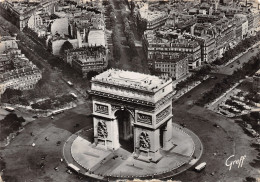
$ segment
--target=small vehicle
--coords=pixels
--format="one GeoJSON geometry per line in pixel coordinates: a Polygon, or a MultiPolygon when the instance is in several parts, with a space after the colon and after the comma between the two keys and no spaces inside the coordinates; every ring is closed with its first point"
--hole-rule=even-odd
{"type": "Polygon", "coordinates": [[[113,156],[113,160],[114,159],[118,158],[118,155],[114,155],[116,156],[113,156]]]}
{"type": "Polygon", "coordinates": [[[61,141],[58,141],[56,144],[58,147],[61,143],[61,141]]]}
{"type": "Polygon", "coordinates": [[[230,68],[233,68],[234,66],[235,65],[231,65],[230,68]]]}
{"type": "Polygon", "coordinates": [[[58,167],[55,167],[54,170],[57,171],[59,170],[58,167]]]}
{"type": "Polygon", "coordinates": [[[81,172],[80,171],[80,169],[76,166],[70,163],[69,162],[68,167],[69,169],[67,170],[71,171],[71,170],[77,173],[81,172]]]}
{"type": "MultiPolygon", "coordinates": [[[[56,110],[52,112],[52,118],[54,115],[57,115],[64,112],[64,109],[59,109],[59,110],[56,110]]],[[[52,119],[53,119],[53,118],[52,119]]]]}
{"type": "Polygon", "coordinates": [[[213,79],[217,79],[217,77],[216,76],[212,76],[209,78],[213,79]]]}
{"type": "Polygon", "coordinates": [[[8,107],[8,106],[4,108],[5,110],[11,112],[15,111],[15,109],[11,107],[8,107]]]}
{"type": "Polygon", "coordinates": [[[53,115],[52,117],[51,115],[51,119],[54,119],[53,115]]]}
{"type": "Polygon", "coordinates": [[[179,124],[183,127],[185,127],[187,126],[183,123],[179,124]]]}
{"type": "Polygon", "coordinates": [[[72,97],[73,95],[73,98],[77,99],[77,95],[75,93],[71,93],[70,93],[72,97]]]}
{"type": "Polygon", "coordinates": [[[31,118],[38,118],[38,115],[35,115],[31,118]]]}
{"type": "Polygon", "coordinates": [[[204,162],[195,167],[195,170],[199,172],[199,171],[203,170],[206,166],[206,162],[204,162]]]}
{"type": "Polygon", "coordinates": [[[217,128],[221,127],[220,126],[216,124],[212,125],[217,128]]]}
{"type": "Polygon", "coordinates": [[[46,165],[43,163],[42,163],[40,164],[40,168],[42,168],[46,165]]]}
{"type": "Polygon", "coordinates": [[[67,83],[69,86],[73,86],[73,83],[69,81],[67,81],[67,83]]]}
{"type": "Polygon", "coordinates": [[[65,171],[69,174],[72,174],[72,171],[70,170],[65,171]]]}

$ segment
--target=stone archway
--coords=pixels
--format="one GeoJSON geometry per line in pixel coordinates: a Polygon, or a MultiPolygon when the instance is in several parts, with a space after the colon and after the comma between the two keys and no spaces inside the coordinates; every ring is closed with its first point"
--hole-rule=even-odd
{"type": "Polygon", "coordinates": [[[118,138],[120,146],[124,149],[132,153],[133,151],[134,153],[134,148],[133,133],[134,129],[133,127],[134,119],[130,112],[126,109],[122,107],[122,109],[116,110],[114,114],[117,122],[118,128],[118,138]]]}
{"type": "Polygon", "coordinates": [[[162,156],[159,150],[169,150],[173,147],[172,140],[172,104],[171,100],[174,94],[172,84],[172,80],[159,78],[147,75],[125,71],[109,70],[92,79],[90,95],[92,96],[93,104],[93,114],[94,132],[95,144],[100,146],[104,145],[106,149],[118,150],[122,145],[124,140],[126,141],[133,138],[133,142],[128,142],[134,145],[131,149],[134,154],[134,158],[149,162],[158,162],[162,156]],[[97,128],[100,121],[104,122],[107,127],[107,136],[101,137],[98,135],[97,128]],[[149,147],[145,147],[142,145],[150,140],[149,147]],[[162,140],[160,145],[160,128],[164,127],[161,131],[162,140]]]}

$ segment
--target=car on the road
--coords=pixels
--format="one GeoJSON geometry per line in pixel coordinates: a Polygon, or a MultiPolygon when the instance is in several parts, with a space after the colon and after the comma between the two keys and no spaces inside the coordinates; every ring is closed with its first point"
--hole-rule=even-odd
{"type": "Polygon", "coordinates": [[[217,79],[217,77],[216,76],[212,76],[209,78],[213,79],[217,79]]]}
{"type": "Polygon", "coordinates": [[[67,81],[67,83],[69,86],[73,86],[73,83],[69,81],[67,81]]]}
{"type": "Polygon", "coordinates": [[[179,124],[183,127],[186,127],[186,124],[183,123],[179,124]]]}
{"type": "Polygon", "coordinates": [[[72,171],[68,169],[66,172],[69,174],[72,174],[72,171]]]}
{"type": "Polygon", "coordinates": [[[195,170],[199,172],[200,171],[206,167],[206,162],[204,162],[200,164],[195,167],[195,170]]]}
{"type": "Polygon", "coordinates": [[[61,143],[61,141],[58,141],[56,144],[58,147],[61,143]]]}
{"type": "Polygon", "coordinates": [[[35,115],[31,118],[38,118],[38,115],[35,115]]]}
{"type": "Polygon", "coordinates": [[[221,127],[220,126],[216,124],[212,125],[217,128],[221,127]]]}

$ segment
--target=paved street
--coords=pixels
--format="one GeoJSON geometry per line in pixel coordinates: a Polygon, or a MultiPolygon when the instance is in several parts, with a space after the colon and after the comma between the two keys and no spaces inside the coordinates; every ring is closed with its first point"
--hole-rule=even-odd
{"type": "MultiPolygon", "coordinates": [[[[204,148],[204,152],[201,159],[198,163],[203,162],[207,162],[207,167],[203,172],[199,173],[194,172],[192,168],[182,174],[178,175],[174,179],[185,181],[217,181],[221,177],[227,181],[242,181],[245,176],[257,176],[257,170],[252,168],[250,164],[258,152],[251,147],[251,139],[243,133],[242,129],[231,120],[200,107],[192,105],[192,101],[196,101],[200,97],[202,92],[212,87],[215,83],[221,79],[222,75],[218,75],[218,79],[207,80],[200,85],[183,96],[176,102],[173,103],[174,109],[173,108],[174,122],[179,123],[185,123],[187,128],[190,129],[198,135],[202,141],[204,148]],[[243,155],[248,156],[244,163],[243,168],[239,169],[235,168],[230,172],[224,162],[229,156],[234,154],[237,158],[243,155]],[[213,127],[214,123],[218,124],[220,128],[213,127]]],[[[37,175],[39,181],[46,178],[50,181],[78,181],[74,175],[70,175],[66,173],[65,164],[60,164],[58,159],[62,157],[62,146],[69,136],[73,133],[84,127],[92,128],[92,121],[89,115],[91,111],[89,104],[85,104],[56,116],[53,121],[49,118],[41,118],[30,123],[22,133],[17,136],[9,146],[2,150],[1,154],[7,164],[6,174],[23,180],[34,179],[37,175]],[[36,166],[41,162],[41,155],[47,155],[44,169],[40,169],[36,166]],[[59,171],[56,172],[53,168],[59,165],[59,171]],[[56,141],[61,141],[61,146],[56,146],[56,141]],[[77,128],[74,127],[77,122],[81,126],[77,128]],[[36,145],[34,148],[30,145],[34,142],[36,145]],[[22,153],[26,154],[17,158],[17,156],[22,153]],[[35,136],[29,135],[32,130],[35,136]],[[44,140],[47,135],[50,141],[44,140]],[[13,164],[19,162],[19,166],[13,164]]]]}
{"type": "Polygon", "coordinates": [[[74,175],[70,175],[66,173],[66,164],[59,161],[62,157],[62,150],[64,142],[66,141],[71,134],[77,131],[82,127],[91,126],[93,122],[87,114],[90,110],[89,106],[86,104],[73,109],[59,115],[55,116],[53,120],[49,117],[45,118],[40,118],[28,124],[22,132],[6,147],[1,149],[1,156],[4,156],[4,160],[6,163],[6,168],[5,172],[6,176],[10,176],[10,181],[14,181],[21,182],[28,181],[31,179],[35,182],[49,181],[50,182],[61,182],[81,181],[74,175]],[[44,167],[40,169],[40,163],[44,163],[44,167]],[[61,141],[61,145],[57,146],[57,141],[61,141]],[[59,171],[54,170],[58,165],[59,171]],[[80,127],[75,127],[76,122],[80,127]],[[43,161],[42,156],[47,156],[43,161]],[[32,143],[35,143],[35,147],[32,147],[32,143]],[[34,136],[30,136],[32,131],[34,136]],[[46,141],[46,137],[48,137],[48,141],[46,141]]]}
{"type": "Polygon", "coordinates": [[[258,46],[253,49],[252,50],[254,51],[249,51],[236,60],[225,67],[221,67],[217,72],[221,74],[232,75],[235,70],[241,68],[243,64],[244,63],[248,62],[249,59],[257,54],[259,50],[259,47],[258,46]]]}

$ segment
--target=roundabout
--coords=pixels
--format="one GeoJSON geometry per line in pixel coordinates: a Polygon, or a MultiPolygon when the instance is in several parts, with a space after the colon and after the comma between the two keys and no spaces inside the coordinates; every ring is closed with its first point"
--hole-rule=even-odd
{"type": "Polygon", "coordinates": [[[202,144],[197,136],[193,132],[174,123],[173,124],[173,131],[172,129],[173,137],[172,142],[174,147],[168,151],[160,150],[160,153],[163,157],[157,163],[144,161],[136,159],[133,153],[121,147],[116,150],[108,150],[102,146],[97,146],[93,144],[94,138],[89,136],[93,136],[93,130],[83,129],[68,139],[63,148],[70,148],[70,150],[64,150],[64,157],[67,164],[73,164],[79,168],[81,174],[95,179],[107,181],[109,180],[124,179],[132,179],[136,178],[141,179],[150,179],[154,178],[158,179],[162,179],[174,176],[188,169],[196,163],[201,157],[203,150],[202,144]]]}
{"type": "Polygon", "coordinates": [[[202,145],[198,137],[191,131],[176,124],[172,112],[172,99],[175,93],[173,87],[173,81],[168,77],[158,77],[134,72],[111,69],[92,78],[90,94],[92,101],[92,108],[93,128],[87,131],[83,129],[71,138],[64,147],[69,152],[68,157],[71,161],[67,162],[69,166],[74,165],[78,172],[90,177],[101,180],[132,179],[136,178],[143,179],[161,179],[174,176],[188,169],[198,161],[202,153],[203,149],[202,145]]]}

